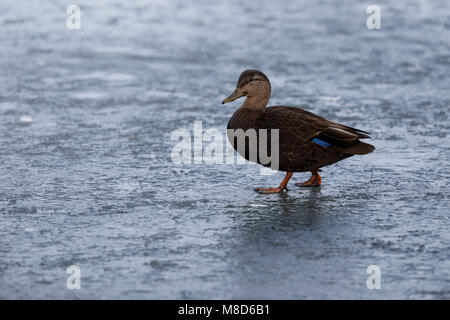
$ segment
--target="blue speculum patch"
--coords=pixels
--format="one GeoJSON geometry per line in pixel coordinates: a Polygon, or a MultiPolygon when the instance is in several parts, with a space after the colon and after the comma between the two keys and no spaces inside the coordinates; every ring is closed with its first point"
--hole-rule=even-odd
{"type": "Polygon", "coordinates": [[[330,147],[331,145],[331,144],[325,141],[321,140],[317,138],[315,138],[312,140],[311,141],[324,147],[330,147]]]}

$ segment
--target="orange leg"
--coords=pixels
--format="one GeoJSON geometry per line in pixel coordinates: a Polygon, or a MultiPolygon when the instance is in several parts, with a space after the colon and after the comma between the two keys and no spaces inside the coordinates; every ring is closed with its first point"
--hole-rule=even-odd
{"type": "Polygon", "coordinates": [[[297,183],[294,185],[301,187],[319,187],[321,184],[321,178],[319,174],[320,169],[316,169],[311,171],[312,175],[310,179],[305,182],[301,183],[297,183]]]}
{"type": "Polygon", "coordinates": [[[288,190],[287,189],[286,187],[289,181],[293,174],[293,172],[287,172],[285,177],[279,186],[280,187],[270,188],[256,188],[255,190],[259,192],[261,194],[265,194],[278,193],[284,190],[284,189],[288,190]]]}

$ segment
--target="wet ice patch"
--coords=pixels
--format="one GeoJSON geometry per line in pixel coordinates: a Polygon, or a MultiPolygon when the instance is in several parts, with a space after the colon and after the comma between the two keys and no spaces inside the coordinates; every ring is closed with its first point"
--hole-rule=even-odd
{"type": "Polygon", "coordinates": [[[112,74],[106,74],[102,79],[102,80],[109,81],[131,81],[135,80],[135,77],[133,75],[127,74],[118,73],[114,73],[112,74]]]}
{"type": "Polygon", "coordinates": [[[103,92],[80,92],[72,94],[72,97],[79,100],[91,100],[102,99],[107,97],[107,94],[103,92]]]}
{"type": "Polygon", "coordinates": [[[115,54],[132,56],[136,57],[147,58],[152,57],[153,54],[154,56],[154,52],[150,50],[144,49],[129,48],[125,47],[103,46],[99,46],[92,49],[93,52],[103,54],[115,54]]]}
{"type": "Polygon", "coordinates": [[[381,103],[381,101],[376,99],[362,99],[361,102],[362,104],[371,105],[377,105],[381,103]]]}
{"type": "Polygon", "coordinates": [[[271,75],[270,78],[270,80],[273,86],[276,87],[280,88],[285,87],[287,82],[287,78],[279,75],[271,75]]]}
{"type": "Polygon", "coordinates": [[[252,207],[267,207],[267,205],[261,204],[255,204],[253,203],[249,205],[252,207]]]}
{"type": "Polygon", "coordinates": [[[153,90],[145,92],[144,97],[147,98],[172,98],[185,99],[190,98],[190,95],[182,92],[174,92],[164,91],[153,90]]]}
{"type": "Polygon", "coordinates": [[[322,100],[330,102],[335,102],[340,100],[342,98],[339,96],[320,96],[322,97],[318,97],[322,100]]]}
{"type": "Polygon", "coordinates": [[[132,81],[136,79],[134,75],[122,73],[111,73],[99,71],[79,75],[75,77],[75,79],[80,80],[94,80],[113,81],[132,81]]]}
{"type": "Polygon", "coordinates": [[[19,120],[20,120],[21,123],[26,123],[24,124],[32,123],[33,121],[32,117],[26,115],[22,115],[24,116],[21,116],[19,120]]]}

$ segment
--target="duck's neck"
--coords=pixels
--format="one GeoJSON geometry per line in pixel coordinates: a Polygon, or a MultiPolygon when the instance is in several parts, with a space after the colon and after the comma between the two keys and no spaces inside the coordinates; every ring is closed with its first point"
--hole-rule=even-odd
{"type": "Polygon", "coordinates": [[[266,93],[265,93],[252,96],[247,96],[247,97],[244,102],[241,106],[240,109],[252,110],[255,111],[264,112],[269,100],[270,96],[270,92],[266,93]]]}

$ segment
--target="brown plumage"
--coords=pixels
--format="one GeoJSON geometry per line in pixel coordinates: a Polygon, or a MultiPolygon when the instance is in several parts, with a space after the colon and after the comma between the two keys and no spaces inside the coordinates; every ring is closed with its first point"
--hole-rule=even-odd
{"type": "MultiPolygon", "coordinates": [[[[372,152],[375,148],[371,145],[358,140],[370,138],[367,132],[340,124],[323,118],[312,113],[299,108],[287,106],[278,106],[266,107],[270,95],[271,87],[268,78],[261,72],[257,70],[248,70],[243,72],[239,78],[236,91],[222,103],[226,103],[243,96],[247,97],[241,107],[233,114],[228,124],[228,129],[256,130],[258,142],[260,140],[259,129],[268,129],[267,149],[270,156],[271,129],[279,129],[279,165],[278,170],[288,172],[279,188],[258,188],[259,193],[270,193],[279,192],[285,189],[288,181],[293,172],[311,171],[313,175],[309,181],[296,185],[301,186],[319,186],[321,182],[319,172],[322,167],[329,165],[354,155],[362,155],[372,152]]],[[[249,139],[246,139],[245,152],[239,153],[248,160],[252,160],[249,154],[249,139]]],[[[232,145],[238,151],[236,138],[231,138],[232,145]]],[[[255,162],[268,166],[272,164],[261,162],[258,156],[255,162]]]]}

